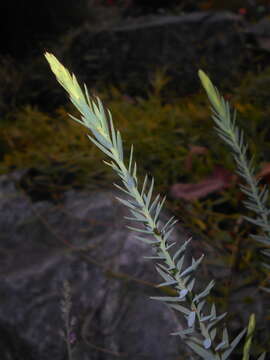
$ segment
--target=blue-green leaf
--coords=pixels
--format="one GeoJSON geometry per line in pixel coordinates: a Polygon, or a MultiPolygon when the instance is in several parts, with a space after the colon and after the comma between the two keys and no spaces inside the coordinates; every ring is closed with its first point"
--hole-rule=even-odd
{"type": "Polygon", "coordinates": [[[233,342],[230,343],[229,348],[229,349],[225,351],[222,355],[222,360],[226,360],[230,355],[235,348],[241,340],[243,337],[246,331],[246,327],[245,329],[241,331],[238,335],[233,341],[233,342]]]}
{"type": "Polygon", "coordinates": [[[186,315],[189,315],[190,311],[189,309],[179,304],[170,304],[172,303],[168,304],[168,306],[186,315]]]}
{"type": "Polygon", "coordinates": [[[210,348],[212,343],[210,338],[208,338],[203,341],[203,345],[205,349],[209,349],[210,348]]]}
{"type": "Polygon", "coordinates": [[[205,349],[199,345],[191,341],[187,340],[186,342],[189,347],[192,348],[193,351],[205,360],[215,360],[215,356],[209,350],[205,349]]]}
{"type": "Polygon", "coordinates": [[[191,311],[189,315],[188,316],[188,327],[192,327],[194,325],[196,317],[196,313],[195,311],[191,311]]]}

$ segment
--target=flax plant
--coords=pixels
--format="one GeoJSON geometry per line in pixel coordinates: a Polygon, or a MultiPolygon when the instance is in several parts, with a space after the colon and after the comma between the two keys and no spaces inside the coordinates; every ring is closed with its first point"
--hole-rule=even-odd
{"type": "MultiPolygon", "coordinates": [[[[90,97],[86,86],[82,89],[79,85],[75,76],[68,71],[52,54],[46,53],[45,56],[58,81],[67,92],[71,101],[81,113],[80,119],[70,115],[72,119],[86,127],[92,134],[87,136],[95,145],[109,157],[110,161],[103,161],[118,174],[122,181],[122,186],[114,184],[118,189],[129,197],[124,198],[116,197],[120,202],[129,208],[131,216],[126,218],[138,224],[138,227],[128,227],[138,233],[137,240],[145,242],[152,246],[155,251],[153,258],[156,262],[156,269],[164,281],[158,286],[172,286],[176,291],[177,296],[154,297],[153,299],[162,301],[170,307],[183,315],[186,323],[185,328],[172,334],[181,337],[186,344],[198,355],[205,360],[227,360],[244,335],[247,329],[244,329],[230,342],[226,326],[220,323],[225,317],[225,313],[217,315],[215,304],[208,304],[207,297],[214,285],[213,280],[203,289],[198,292],[194,291],[195,279],[195,272],[203,259],[203,255],[197,259],[192,258],[191,263],[186,265],[185,251],[191,239],[186,240],[179,249],[175,249],[175,243],[169,243],[169,239],[177,220],[172,216],[165,225],[161,225],[159,217],[165,201],[165,196],[162,200],[159,194],[153,200],[154,179],[149,179],[145,176],[142,186],[139,187],[137,176],[137,165],[133,158],[133,144],[131,148],[127,166],[124,160],[123,144],[120,132],[115,129],[110,111],[105,108],[98,97],[90,97]]],[[[228,117],[228,107],[223,108],[219,102],[220,98],[212,96],[211,100],[216,112],[228,117]]],[[[201,72],[199,76],[203,77],[203,84],[208,91],[213,91],[206,75],[201,72]]],[[[259,360],[265,358],[263,353],[259,360]]],[[[246,354],[250,348],[246,347],[246,354]]]]}
{"type": "MultiPolygon", "coordinates": [[[[199,69],[199,77],[211,103],[212,117],[216,125],[215,129],[223,141],[231,148],[237,167],[237,173],[243,178],[247,185],[240,185],[240,188],[243,193],[247,195],[248,200],[243,202],[246,208],[256,213],[257,217],[256,220],[250,217],[244,216],[244,219],[256,225],[262,229],[264,233],[263,235],[258,235],[250,234],[251,238],[263,244],[265,248],[262,253],[270,258],[270,224],[268,218],[270,213],[270,209],[265,205],[268,198],[269,192],[264,184],[262,191],[257,187],[261,178],[255,179],[255,168],[253,164],[254,158],[248,161],[247,157],[248,145],[244,143],[244,133],[236,125],[236,109],[231,116],[231,111],[229,103],[220,95],[218,89],[213,85],[211,81],[203,71],[199,69]]],[[[270,264],[264,264],[269,271],[270,268],[270,264]]],[[[270,292],[270,289],[264,288],[266,291],[270,292]]]]}

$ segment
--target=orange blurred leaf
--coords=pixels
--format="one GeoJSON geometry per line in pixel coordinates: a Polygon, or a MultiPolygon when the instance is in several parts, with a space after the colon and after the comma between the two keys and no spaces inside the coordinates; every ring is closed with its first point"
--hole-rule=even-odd
{"type": "Polygon", "coordinates": [[[270,183],[270,163],[263,163],[262,169],[261,170],[256,176],[256,178],[260,178],[264,179],[267,183],[270,183]]]}
{"type": "Polygon", "coordinates": [[[201,2],[199,6],[201,10],[202,10],[206,11],[211,9],[213,6],[213,1],[209,0],[211,1],[205,1],[201,2]]]}
{"type": "Polygon", "coordinates": [[[220,166],[216,166],[214,170],[212,175],[203,180],[196,184],[188,184],[178,183],[171,186],[170,192],[171,196],[175,198],[181,198],[189,201],[198,199],[206,196],[211,193],[215,192],[220,191],[233,185],[238,178],[238,176],[224,168],[220,166]]]}

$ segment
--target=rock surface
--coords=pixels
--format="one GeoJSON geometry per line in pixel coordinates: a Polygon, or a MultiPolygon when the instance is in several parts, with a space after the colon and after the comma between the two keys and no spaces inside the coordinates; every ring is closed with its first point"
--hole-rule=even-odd
{"type": "MultiPolygon", "coordinates": [[[[157,69],[170,78],[161,93],[165,101],[169,100],[171,96],[179,96],[192,94],[201,88],[197,73],[199,68],[203,69],[219,87],[229,84],[235,79],[238,84],[247,72],[256,71],[259,64],[263,70],[269,63],[269,39],[268,30],[270,22],[268,18],[263,19],[257,24],[248,24],[241,16],[228,12],[219,12],[195,12],[178,16],[162,15],[149,15],[136,18],[116,19],[112,16],[101,26],[94,26],[90,20],[88,25],[83,25],[77,28],[73,35],[69,35],[63,40],[47,49],[52,52],[91,89],[99,87],[104,91],[104,85],[113,84],[120,88],[123,95],[138,96],[143,96],[147,95],[157,69]]],[[[9,66],[0,61],[3,71],[7,75],[0,78],[0,115],[2,116],[10,109],[15,106],[21,106],[26,104],[37,105],[44,111],[53,111],[58,107],[62,106],[67,99],[62,88],[56,85],[55,78],[49,69],[43,54],[26,63],[9,66]]]]}
{"type": "Polygon", "coordinates": [[[67,54],[73,71],[80,76],[83,81],[92,86],[96,81],[111,82],[117,85],[127,83],[127,92],[136,94],[145,91],[145,85],[157,69],[164,69],[166,73],[171,79],[168,85],[168,90],[174,90],[179,95],[185,95],[193,92],[198,89],[199,85],[197,73],[200,67],[211,74],[211,78],[219,83],[225,79],[233,78],[240,68],[248,55],[245,45],[245,37],[242,31],[246,24],[241,16],[228,12],[195,12],[176,16],[148,16],[140,18],[123,20],[120,24],[98,31],[84,30],[74,37],[67,54]]]}
{"type": "Polygon", "coordinates": [[[249,26],[245,31],[246,35],[250,42],[250,45],[256,49],[263,51],[269,52],[270,50],[270,21],[269,17],[264,17],[266,18],[262,18],[259,22],[249,26]]]}

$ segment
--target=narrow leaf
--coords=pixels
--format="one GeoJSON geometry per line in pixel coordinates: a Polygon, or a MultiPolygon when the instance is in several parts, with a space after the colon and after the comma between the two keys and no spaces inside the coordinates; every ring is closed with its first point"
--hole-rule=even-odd
{"type": "Polygon", "coordinates": [[[210,348],[212,343],[210,338],[208,338],[203,341],[203,345],[205,349],[209,349],[210,348]]]}
{"type": "Polygon", "coordinates": [[[205,360],[215,360],[215,357],[209,350],[205,349],[199,345],[194,343],[194,342],[187,340],[186,342],[189,347],[192,348],[193,351],[205,360]]]}
{"type": "Polygon", "coordinates": [[[230,355],[235,348],[241,340],[243,337],[246,331],[246,327],[245,329],[241,331],[235,339],[231,343],[228,350],[225,351],[222,355],[222,360],[226,360],[230,355]]]}
{"type": "Polygon", "coordinates": [[[194,325],[196,317],[196,313],[197,312],[193,311],[188,315],[188,327],[192,327],[194,325]]]}

